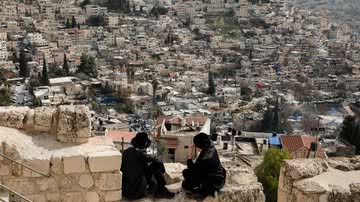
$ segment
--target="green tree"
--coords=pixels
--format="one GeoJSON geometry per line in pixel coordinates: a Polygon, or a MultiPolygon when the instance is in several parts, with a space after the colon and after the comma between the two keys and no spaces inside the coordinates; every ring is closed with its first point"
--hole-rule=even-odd
{"type": "Polygon", "coordinates": [[[45,57],[44,56],[43,66],[41,80],[41,84],[45,86],[48,86],[50,84],[49,79],[47,68],[47,65],[45,57]]]}
{"type": "Polygon", "coordinates": [[[19,70],[20,77],[27,77],[29,73],[28,72],[27,60],[26,56],[25,51],[23,48],[20,53],[19,70]]]}
{"type": "Polygon", "coordinates": [[[66,53],[64,53],[64,55],[63,68],[67,75],[71,72],[70,71],[67,59],[66,53]]]}
{"type": "Polygon", "coordinates": [[[71,28],[71,25],[69,19],[66,19],[65,28],[67,29],[71,28]]]}
{"type": "Polygon", "coordinates": [[[91,1],[89,0],[84,0],[80,5],[81,8],[85,8],[86,6],[87,5],[91,4],[91,1]]]}
{"type": "Polygon", "coordinates": [[[209,70],[208,77],[208,94],[212,96],[215,96],[216,88],[215,84],[214,79],[213,73],[210,71],[209,70]]]}
{"type": "Polygon", "coordinates": [[[38,107],[42,106],[42,103],[40,99],[35,97],[33,100],[33,107],[38,107]]]}
{"type": "Polygon", "coordinates": [[[340,137],[344,139],[356,147],[356,154],[360,154],[360,122],[358,117],[356,116],[346,116],[343,122],[342,127],[340,134],[340,137]]]}
{"type": "Polygon", "coordinates": [[[72,27],[73,28],[77,27],[77,23],[75,17],[76,16],[72,16],[71,28],[72,27]]]}
{"type": "Polygon", "coordinates": [[[0,106],[9,106],[11,103],[11,94],[9,88],[5,87],[3,88],[1,88],[0,91],[0,106]]]}
{"type": "Polygon", "coordinates": [[[93,78],[97,77],[97,69],[96,65],[95,58],[87,55],[85,54],[83,54],[80,59],[80,65],[78,67],[78,72],[83,73],[88,76],[93,78]]]}
{"type": "Polygon", "coordinates": [[[155,79],[152,80],[153,95],[153,105],[156,105],[156,92],[159,85],[159,82],[155,79]]]}
{"type": "Polygon", "coordinates": [[[97,27],[100,26],[106,26],[107,24],[106,20],[105,20],[104,16],[98,15],[92,15],[94,16],[90,16],[87,20],[88,21],[86,21],[89,26],[97,27]]]}
{"type": "Polygon", "coordinates": [[[277,200],[278,180],[279,182],[280,168],[281,162],[282,162],[286,159],[290,159],[290,157],[289,153],[285,150],[283,150],[275,148],[272,148],[265,152],[264,158],[261,164],[257,167],[256,166],[255,172],[258,178],[259,182],[263,185],[264,189],[264,193],[266,197],[266,201],[269,202],[276,202],[277,200]]]}

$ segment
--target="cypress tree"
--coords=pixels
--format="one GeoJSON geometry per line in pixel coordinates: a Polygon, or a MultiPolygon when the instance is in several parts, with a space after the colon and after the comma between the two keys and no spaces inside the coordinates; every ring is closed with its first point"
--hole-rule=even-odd
{"type": "Polygon", "coordinates": [[[44,55],[43,67],[42,71],[41,84],[45,86],[48,86],[50,84],[48,74],[46,62],[45,56],[44,55]]]}
{"type": "Polygon", "coordinates": [[[19,68],[20,70],[19,71],[20,77],[24,77],[28,76],[28,70],[26,57],[24,48],[23,50],[22,48],[20,55],[19,68]]]}
{"type": "Polygon", "coordinates": [[[66,53],[64,53],[63,70],[64,69],[67,75],[68,75],[70,71],[69,68],[68,64],[67,59],[66,53]]]}
{"type": "Polygon", "coordinates": [[[73,28],[77,27],[77,23],[75,18],[73,15],[72,18],[71,27],[73,28]]]}
{"type": "Polygon", "coordinates": [[[67,29],[71,28],[71,25],[69,19],[67,19],[65,25],[66,30],[67,29]]]}
{"type": "Polygon", "coordinates": [[[214,80],[213,73],[209,71],[208,76],[208,93],[209,95],[214,96],[216,91],[216,88],[214,80]]]}

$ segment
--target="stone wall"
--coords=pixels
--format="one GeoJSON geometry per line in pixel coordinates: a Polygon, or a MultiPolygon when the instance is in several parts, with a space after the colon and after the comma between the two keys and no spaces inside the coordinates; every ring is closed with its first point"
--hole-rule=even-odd
{"type": "Polygon", "coordinates": [[[279,182],[278,195],[278,202],[298,202],[306,201],[310,202],[314,201],[324,202],[347,201],[351,202],[360,201],[360,155],[359,157],[347,158],[315,159],[305,159],[287,160],[282,164],[279,182]]]}
{"type": "Polygon", "coordinates": [[[79,105],[75,106],[71,105],[64,105],[57,107],[40,107],[33,109],[26,107],[0,107],[0,126],[14,128],[24,130],[30,134],[46,134],[55,135],[59,141],[66,142],[73,142],[82,143],[87,142],[91,134],[91,126],[89,109],[85,106],[79,105]]]}
{"type": "Polygon", "coordinates": [[[121,154],[114,146],[111,140],[104,137],[90,137],[90,124],[88,110],[85,106],[61,106],[56,108],[46,107],[31,109],[26,107],[14,108],[0,108],[0,149],[1,153],[50,177],[45,177],[0,156],[0,183],[16,191],[35,202],[43,202],[47,201],[54,202],[60,201],[67,202],[108,202],[121,200],[121,175],[120,171],[121,159],[121,154]]]}

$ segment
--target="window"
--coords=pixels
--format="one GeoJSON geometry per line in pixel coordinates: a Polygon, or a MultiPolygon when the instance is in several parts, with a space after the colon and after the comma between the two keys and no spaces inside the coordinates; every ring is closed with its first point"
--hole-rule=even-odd
{"type": "Polygon", "coordinates": [[[185,147],[184,145],[184,149],[188,149],[190,147],[186,145],[185,147]]]}

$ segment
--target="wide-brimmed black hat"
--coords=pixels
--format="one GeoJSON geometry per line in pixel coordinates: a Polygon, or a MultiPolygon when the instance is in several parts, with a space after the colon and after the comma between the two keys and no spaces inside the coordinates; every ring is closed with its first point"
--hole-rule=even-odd
{"type": "Polygon", "coordinates": [[[211,141],[208,135],[204,133],[200,133],[196,135],[193,139],[193,141],[196,147],[200,149],[205,149],[211,146],[211,141]]]}
{"type": "Polygon", "coordinates": [[[147,133],[143,132],[138,132],[140,133],[137,133],[135,137],[131,140],[131,144],[136,148],[143,149],[147,148],[151,145],[151,141],[148,136],[147,133]]]}

